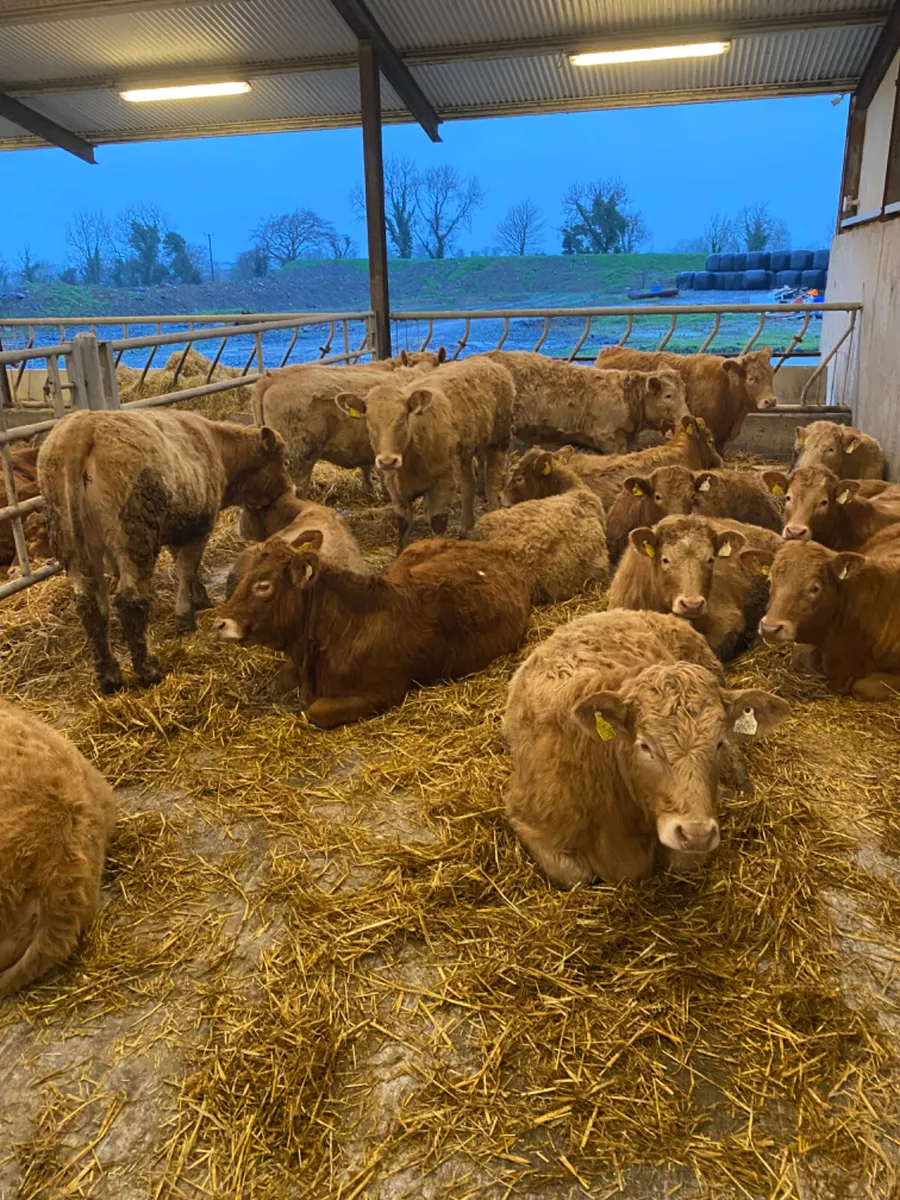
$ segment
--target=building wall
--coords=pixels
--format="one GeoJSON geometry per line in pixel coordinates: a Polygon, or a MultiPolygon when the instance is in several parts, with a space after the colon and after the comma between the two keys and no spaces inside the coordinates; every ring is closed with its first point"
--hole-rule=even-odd
{"type": "Polygon", "coordinates": [[[897,55],[877,91],[867,112],[860,178],[858,214],[864,214],[878,210],[882,208],[887,159],[893,119],[900,55],[897,55]]]}

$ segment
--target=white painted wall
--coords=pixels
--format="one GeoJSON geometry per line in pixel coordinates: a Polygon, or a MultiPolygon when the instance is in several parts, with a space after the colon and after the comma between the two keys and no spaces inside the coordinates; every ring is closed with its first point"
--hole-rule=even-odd
{"type": "Polygon", "coordinates": [[[900,53],[894,59],[867,112],[861,169],[858,211],[860,215],[882,209],[887,161],[895,103],[898,74],[900,67],[900,53]]]}

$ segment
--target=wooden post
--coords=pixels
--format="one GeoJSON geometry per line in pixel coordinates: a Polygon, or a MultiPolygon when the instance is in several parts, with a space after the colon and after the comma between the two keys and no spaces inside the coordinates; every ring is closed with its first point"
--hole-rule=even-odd
{"type": "Polygon", "coordinates": [[[390,312],[384,186],[380,84],[379,63],[371,41],[360,40],[358,48],[364,163],[369,275],[371,304],[374,315],[375,341],[375,355],[379,360],[391,357],[390,312]]]}

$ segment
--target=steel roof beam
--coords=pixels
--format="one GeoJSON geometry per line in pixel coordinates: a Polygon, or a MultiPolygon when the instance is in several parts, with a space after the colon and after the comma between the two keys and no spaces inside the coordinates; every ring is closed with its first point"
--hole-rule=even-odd
{"type": "Polygon", "coordinates": [[[63,149],[90,164],[95,164],[94,149],[92,144],[61,125],[7,94],[0,92],[0,116],[49,143],[63,149]]]}
{"type": "Polygon", "coordinates": [[[854,94],[854,110],[864,110],[869,107],[895,56],[900,48],[900,0],[895,1],[869,58],[854,94]]]}
{"type": "Polygon", "coordinates": [[[370,43],[381,72],[387,79],[417,121],[433,142],[441,142],[438,130],[440,118],[377,22],[373,15],[362,0],[330,0],[333,6],[360,42],[370,43]]]}

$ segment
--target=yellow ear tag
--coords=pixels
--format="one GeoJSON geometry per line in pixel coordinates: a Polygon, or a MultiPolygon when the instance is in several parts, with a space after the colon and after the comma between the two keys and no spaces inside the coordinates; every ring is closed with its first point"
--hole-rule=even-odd
{"type": "Polygon", "coordinates": [[[597,733],[601,740],[605,742],[612,740],[615,736],[615,732],[611,724],[599,713],[595,713],[595,724],[597,733]]]}
{"type": "Polygon", "coordinates": [[[299,552],[315,552],[315,548],[311,542],[305,542],[295,549],[299,552]]]}
{"type": "Polygon", "coordinates": [[[855,451],[859,444],[858,442],[854,442],[846,447],[845,452],[846,454],[850,454],[855,451]]]}
{"type": "Polygon", "coordinates": [[[552,468],[550,462],[546,462],[543,468],[543,475],[548,476],[551,472],[552,468]]]}
{"type": "Polygon", "coordinates": [[[634,496],[643,496],[644,494],[643,489],[639,485],[635,484],[632,489],[634,496]]]}
{"type": "Polygon", "coordinates": [[[656,549],[650,542],[646,541],[643,544],[643,549],[645,554],[650,558],[654,558],[656,554],[656,549]]]}
{"type": "Polygon", "coordinates": [[[694,435],[695,431],[695,426],[690,422],[686,427],[686,432],[690,435],[694,435]]]}
{"type": "Polygon", "coordinates": [[[841,505],[843,505],[847,503],[850,497],[849,491],[845,490],[839,494],[836,498],[836,502],[841,505]]]}
{"type": "Polygon", "coordinates": [[[350,416],[354,418],[360,418],[362,415],[360,411],[356,408],[351,406],[347,410],[350,416]]]}
{"type": "Polygon", "coordinates": [[[761,564],[761,573],[765,576],[769,576],[770,568],[769,564],[761,564]]]}
{"type": "Polygon", "coordinates": [[[772,494],[776,496],[780,496],[784,494],[784,488],[778,483],[774,483],[771,488],[772,494]]]}
{"type": "Polygon", "coordinates": [[[308,581],[311,577],[313,573],[313,568],[311,564],[307,564],[305,569],[304,578],[308,581]]]}
{"type": "Polygon", "coordinates": [[[843,581],[847,576],[849,569],[849,567],[845,565],[840,570],[838,573],[838,578],[843,581]]]}
{"type": "Polygon", "coordinates": [[[732,555],[732,542],[726,542],[718,549],[718,557],[727,557],[732,555]]]}
{"type": "Polygon", "coordinates": [[[698,490],[702,492],[706,492],[710,491],[711,487],[711,480],[707,477],[699,486],[698,490]]]}

